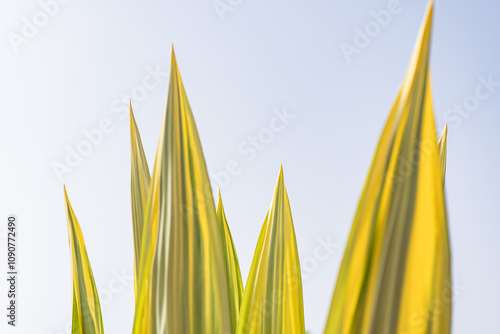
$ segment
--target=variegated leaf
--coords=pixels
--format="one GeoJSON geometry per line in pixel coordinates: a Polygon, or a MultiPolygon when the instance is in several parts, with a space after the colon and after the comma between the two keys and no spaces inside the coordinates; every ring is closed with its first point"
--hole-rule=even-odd
{"type": "Polygon", "coordinates": [[[172,53],[168,99],[149,191],[142,238],[138,291],[134,328],[134,334],[193,333],[210,333],[231,334],[234,330],[231,324],[229,294],[223,246],[209,179],[199,137],[173,52],[172,53]]]}
{"type": "Polygon", "coordinates": [[[133,113],[131,103],[130,104],[130,127],[131,149],[131,195],[132,217],[133,228],[134,250],[134,287],[137,296],[137,286],[142,234],[145,209],[146,209],[148,192],[151,178],[140,135],[133,113]]]}
{"type": "Polygon", "coordinates": [[[325,331],[326,334],[402,334],[449,334],[451,317],[450,258],[445,202],[432,104],[428,67],[433,5],[431,1],[408,71],[382,134],[363,190],[338,278],[325,331]]]}
{"type": "Polygon", "coordinates": [[[236,334],[305,334],[303,307],[302,285],[298,253],[290,206],[288,197],[284,182],[283,173],[281,168],[271,204],[261,230],[246,284],[236,334]]]}
{"type": "Polygon", "coordinates": [[[73,288],[72,334],[100,334],[104,333],[99,299],[90,263],[88,257],[81,229],[69,201],[65,187],[64,189],[65,201],[71,259],[73,288]]]}
{"type": "Polygon", "coordinates": [[[231,316],[231,320],[233,328],[236,328],[241,303],[243,295],[243,287],[239,264],[236,251],[226,217],[222,201],[221,195],[219,190],[219,194],[217,208],[217,217],[219,222],[222,240],[226,261],[226,271],[228,279],[231,316]]]}

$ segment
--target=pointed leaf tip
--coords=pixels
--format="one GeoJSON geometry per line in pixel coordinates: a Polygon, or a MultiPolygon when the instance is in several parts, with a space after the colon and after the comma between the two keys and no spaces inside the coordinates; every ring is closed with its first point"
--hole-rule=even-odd
{"type": "Polygon", "coordinates": [[[133,112],[131,104],[130,105],[130,127],[131,149],[131,195],[132,217],[132,221],[134,244],[134,286],[137,297],[137,284],[140,266],[139,265],[143,224],[147,202],[147,198],[151,179],[148,165],[143,147],[141,138],[133,112]]]}
{"type": "Polygon", "coordinates": [[[451,280],[450,253],[447,226],[446,208],[440,169],[428,65],[431,30],[432,1],[422,26],[406,76],[382,132],[359,202],[337,281],[324,334],[422,333],[429,334],[450,334],[451,302],[441,302],[437,313],[435,303],[451,280]],[[426,315],[419,324],[413,320],[419,311],[426,315]],[[408,161],[412,162],[410,168],[406,165],[408,161]]]}
{"type": "Polygon", "coordinates": [[[445,126],[441,135],[438,142],[439,154],[439,159],[442,177],[443,179],[443,185],[444,183],[446,171],[447,150],[447,124],[445,124],[445,126]]]}
{"type": "Polygon", "coordinates": [[[283,167],[284,166],[280,165],[280,170],[279,172],[277,184],[284,183],[284,176],[283,167]]]}
{"type": "Polygon", "coordinates": [[[305,334],[303,307],[302,286],[297,246],[288,196],[284,185],[282,167],[280,172],[270,207],[268,211],[260,233],[245,288],[236,334],[260,334],[265,333],[288,334],[305,334]]]}
{"type": "Polygon", "coordinates": [[[150,333],[234,333],[230,309],[230,293],[226,270],[223,245],[210,182],[197,129],[184,87],[177,67],[174,53],[172,53],[168,97],[149,191],[141,243],[138,292],[133,333],[137,334],[150,333]]]}
{"type": "Polygon", "coordinates": [[[132,126],[135,125],[136,122],[135,119],[133,112],[132,105],[131,106],[131,101],[129,101],[129,116],[130,120],[131,130],[131,132],[134,127],[132,126]]]}
{"type": "Polygon", "coordinates": [[[230,312],[232,325],[235,330],[239,316],[240,306],[243,295],[243,286],[239,264],[236,251],[225,213],[219,189],[219,198],[217,208],[217,216],[219,223],[226,264],[226,271],[229,288],[230,312]]]}
{"type": "Polygon", "coordinates": [[[64,188],[66,212],[69,244],[71,256],[73,296],[72,327],[72,333],[77,334],[85,334],[90,333],[99,334],[103,334],[103,327],[101,311],[99,299],[89,259],[87,253],[82,232],[79,225],[68,198],[65,187],[64,188]]]}
{"type": "Polygon", "coordinates": [[[177,69],[177,62],[175,53],[173,44],[172,43],[171,52],[171,75],[173,74],[177,74],[176,71],[172,72],[173,67],[174,68],[177,69]]]}

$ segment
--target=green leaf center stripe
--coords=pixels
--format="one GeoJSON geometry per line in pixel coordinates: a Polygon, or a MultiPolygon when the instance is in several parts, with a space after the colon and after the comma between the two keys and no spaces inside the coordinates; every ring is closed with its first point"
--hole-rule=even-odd
{"type": "Polygon", "coordinates": [[[434,122],[428,65],[433,1],[431,1],[408,71],[380,139],[362,194],[339,274],[324,334],[348,334],[411,333],[448,334],[450,329],[451,303],[444,303],[441,313],[433,312],[433,303],[450,281],[450,259],[442,170],[439,161],[443,156],[438,149],[434,122]],[[430,316],[415,322],[414,316],[419,312],[430,316]]]}
{"type": "Polygon", "coordinates": [[[288,196],[285,188],[282,169],[280,172],[271,205],[264,221],[259,237],[244,292],[236,334],[259,333],[280,334],[297,333],[301,334],[305,333],[304,323],[301,276],[295,235],[288,196]]]}
{"type": "Polygon", "coordinates": [[[230,286],[226,268],[227,261],[203,154],[197,130],[176,63],[175,57],[172,51],[169,91],[167,104],[148,196],[141,247],[137,306],[134,324],[134,333],[219,333],[228,334],[234,332],[231,315],[230,286]]]}

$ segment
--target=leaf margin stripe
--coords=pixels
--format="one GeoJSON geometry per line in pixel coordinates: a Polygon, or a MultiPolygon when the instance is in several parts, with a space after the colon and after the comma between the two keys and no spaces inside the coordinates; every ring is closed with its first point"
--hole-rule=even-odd
{"type": "Polygon", "coordinates": [[[88,256],[86,249],[82,232],[67,195],[66,188],[64,185],[64,192],[68,232],[68,237],[71,254],[73,297],[72,334],[100,334],[104,333],[100,304],[98,294],[88,256]]]}
{"type": "Polygon", "coordinates": [[[243,296],[243,286],[239,263],[236,251],[225,213],[220,190],[218,191],[218,199],[216,212],[221,231],[222,240],[226,261],[226,270],[228,278],[230,300],[232,327],[236,328],[239,315],[240,307],[243,296]]]}
{"type": "Polygon", "coordinates": [[[280,171],[273,195],[272,202],[265,219],[260,233],[245,287],[236,334],[262,334],[266,333],[281,334],[305,334],[301,272],[296,239],[289,200],[284,181],[282,165],[280,171]]]}
{"type": "Polygon", "coordinates": [[[232,333],[228,288],[222,244],[213,197],[200,141],[192,113],[179,72],[174,51],[172,46],[170,77],[167,103],[150,186],[141,243],[141,254],[139,275],[138,294],[133,333],[137,334],[170,332],[177,333],[199,332],[204,331],[212,333],[232,333]],[[194,235],[200,236],[194,244],[194,235]]]}
{"type": "Polygon", "coordinates": [[[142,142],[138,127],[133,113],[131,101],[129,102],[131,153],[131,196],[132,220],[134,247],[134,290],[137,299],[137,284],[139,273],[139,263],[140,259],[141,243],[145,210],[147,206],[147,200],[151,178],[147,161],[144,151],[142,142]]]}

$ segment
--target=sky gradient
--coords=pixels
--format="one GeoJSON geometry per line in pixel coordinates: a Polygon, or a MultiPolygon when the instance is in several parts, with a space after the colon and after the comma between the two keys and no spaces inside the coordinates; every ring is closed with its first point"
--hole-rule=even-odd
{"type": "MultiPolygon", "coordinates": [[[[0,129],[1,174],[0,217],[17,214],[19,222],[19,327],[6,333],[63,334],[71,320],[71,273],[64,203],[63,182],[82,229],[100,296],[106,334],[119,334],[131,332],[134,308],[132,224],[130,202],[130,145],[127,101],[131,98],[150,168],[154,160],[167,94],[171,44],[175,47],[178,64],[199,132],[215,193],[220,187],[225,209],[238,255],[244,282],[248,273],[258,235],[268,209],[281,163],[291,206],[302,268],[306,330],[322,333],[351,224],[378,139],[404,76],[427,3],[421,0],[276,2],[235,0],[173,1],[116,1],[32,0],[23,2],[5,1],[0,4],[0,84],[2,105],[0,129]]],[[[437,133],[449,122],[446,191],[455,293],[452,334],[500,333],[500,288],[498,204],[500,200],[500,61],[500,2],[492,0],[475,2],[438,0],[435,5],[431,58],[431,74],[437,133]]],[[[1,280],[0,291],[6,291],[6,283],[1,280]]],[[[5,249],[5,240],[0,237],[0,249],[5,249]]]]}

